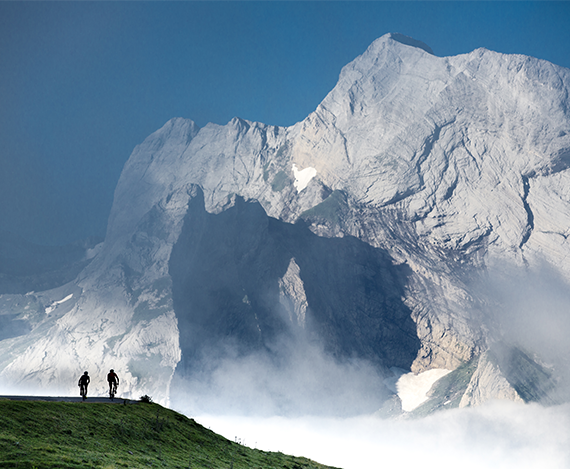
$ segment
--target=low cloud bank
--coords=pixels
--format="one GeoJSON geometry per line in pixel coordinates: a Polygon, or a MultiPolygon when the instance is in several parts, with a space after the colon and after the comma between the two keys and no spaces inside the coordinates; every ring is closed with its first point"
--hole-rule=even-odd
{"type": "Polygon", "coordinates": [[[179,378],[171,395],[171,404],[189,414],[218,414],[250,416],[287,416],[292,417],[304,415],[337,416],[345,417],[372,413],[378,410],[391,393],[384,383],[385,377],[377,367],[362,359],[338,360],[325,353],[320,345],[299,341],[282,343],[277,354],[255,352],[241,357],[228,351],[224,358],[213,359],[200,370],[185,378],[179,378]]]}
{"type": "MultiPolygon", "coordinates": [[[[191,393],[173,406],[231,440],[238,440],[251,447],[309,457],[319,462],[344,469],[409,468],[434,468],[568,469],[570,465],[570,414],[570,372],[570,288],[556,270],[547,266],[527,271],[503,266],[489,271],[488,277],[477,285],[482,306],[481,325],[490,333],[490,343],[519,348],[553,376],[544,401],[555,405],[525,404],[506,401],[491,401],[479,407],[447,410],[416,421],[407,418],[383,419],[373,415],[389,395],[384,380],[391,376],[382,376],[372,364],[359,360],[339,362],[330,357],[320,348],[306,345],[295,347],[280,356],[289,357],[278,366],[267,356],[230,357],[218,364],[209,376],[196,376],[187,384],[191,393]]],[[[496,345],[493,353],[500,354],[502,349],[496,345]]]]}
{"type": "Polygon", "coordinates": [[[250,447],[308,457],[321,463],[345,469],[408,468],[436,469],[458,467],[465,469],[497,468],[506,469],[567,469],[570,465],[570,405],[546,407],[495,400],[480,407],[449,410],[420,420],[384,420],[371,416],[342,419],[322,417],[285,418],[281,417],[264,418],[211,415],[191,415],[199,422],[231,440],[238,440],[250,447]]]}

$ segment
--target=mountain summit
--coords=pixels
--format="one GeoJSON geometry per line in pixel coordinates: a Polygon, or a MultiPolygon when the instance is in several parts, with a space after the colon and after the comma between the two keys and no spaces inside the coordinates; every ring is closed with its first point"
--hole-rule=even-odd
{"type": "MultiPolygon", "coordinates": [[[[476,405],[494,397],[552,402],[562,399],[557,384],[566,380],[565,368],[552,351],[548,328],[518,329],[512,324],[538,324],[541,317],[566,327],[565,319],[540,302],[520,301],[539,284],[533,276],[564,287],[570,279],[570,266],[560,261],[570,256],[570,159],[569,70],[538,59],[480,49],[455,57],[436,57],[427,45],[399,34],[388,34],[375,41],[364,53],[342,69],[337,85],[305,120],[285,129],[235,118],[224,126],[209,124],[200,129],[190,120],[174,118],[136,147],[125,166],[117,186],[104,246],[76,280],[51,290],[20,295],[1,295],[2,311],[28,323],[28,334],[0,341],[2,381],[17,386],[72,389],[76,375],[85,368],[103,377],[108,367],[120,371],[125,396],[147,394],[164,403],[173,396],[206,407],[212,394],[229,401],[278,411],[325,412],[320,396],[330,396],[336,410],[345,401],[360,401],[345,412],[372,412],[388,402],[402,401],[401,386],[389,384],[403,374],[442,371],[431,392],[431,407],[476,405]]],[[[105,383],[94,378],[93,386],[104,389],[105,383]]]]}

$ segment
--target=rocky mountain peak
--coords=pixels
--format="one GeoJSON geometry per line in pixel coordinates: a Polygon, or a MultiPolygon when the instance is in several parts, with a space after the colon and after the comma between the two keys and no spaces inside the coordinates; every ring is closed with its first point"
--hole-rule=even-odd
{"type": "MultiPolygon", "coordinates": [[[[528,271],[548,263],[564,283],[570,280],[570,268],[558,262],[570,255],[570,170],[569,70],[527,56],[501,54],[482,49],[454,57],[436,57],[427,45],[399,34],[388,34],[375,41],[364,53],[342,69],[337,85],[305,120],[286,128],[233,118],[227,125],[208,124],[201,129],[188,119],[173,118],[133,150],[118,183],[104,247],[74,282],[24,298],[11,297],[2,304],[17,304],[16,319],[29,321],[28,333],[0,343],[4,358],[0,375],[8,381],[48,384],[76,368],[122,369],[127,394],[148,393],[167,402],[173,385],[183,396],[185,388],[200,389],[236,366],[249,376],[248,366],[264,364],[273,376],[285,376],[296,385],[285,398],[295,403],[294,393],[311,386],[298,373],[298,365],[351,374],[358,367],[384,379],[394,366],[415,374],[434,369],[451,370],[444,384],[458,406],[501,396],[519,396],[529,375],[551,376],[533,358],[540,350],[490,349],[502,332],[490,332],[499,303],[481,285],[495,266],[512,265],[528,271]],[[67,349],[74,360],[64,358],[58,351],[67,349]]],[[[545,397],[553,390],[550,383],[525,396],[545,397]]],[[[373,404],[386,399],[387,387],[373,404]]],[[[339,392],[367,392],[339,387],[339,392]]]]}

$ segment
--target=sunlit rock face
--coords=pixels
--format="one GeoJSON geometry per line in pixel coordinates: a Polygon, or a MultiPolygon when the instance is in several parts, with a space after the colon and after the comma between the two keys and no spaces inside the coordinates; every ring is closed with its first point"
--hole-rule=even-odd
{"type": "Polygon", "coordinates": [[[468,386],[459,403],[459,407],[478,405],[490,400],[505,399],[515,401],[521,401],[523,400],[514,388],[504,376],[498,364],[494,363],[488,352],[484,352],[480,357],[477,363],[477,367],[470,379],[468,386]]]}
{"type": "MultiPolygon", "coordinates": [[[[180,389],[187,375],[217,366],[215,360],[264,352],[278,365],[284,342],[310,344],[340,363],[355,360],[372,365],[381,374],[392,366],[416,373],[434,369],[455,370],[444,377],[453,393],[452,405],[475,405],[492,398],[527,399],[517,392],[525,378],[504,360],[489,361],[484,354],[502,337],[504,322],[493,322],[502,305],[482,287],[490,269],[532,270],[548,264],[562,284],[570,280],[570,264],[560,261],[570,256],[570,123],[568,95],[570,71],[544,61],[518,55],[505,55],[482,49],[454,57],[435,57],[424,43],[391,33],[375,41],[366,52],[342,69],[337,85],[307,119],[286,128],[234,119],[224,126],[209,124],[200,129],[191,120],[173,119],[137,147],[126,164],[117,187],[104,247],[75,280],[53,290],[1,296],[2,314],[29,324],[19,335],[0,341],[2,381],[11,385],[75,392],[76,375],[91,369],[93,388],[103,392],[107,367],[122,372],[124,395],[147,394],[168,403],[173,377],[180,389]]],[[[558,372],[536,358],[551,375],[558,372]]],[[[539,350],[528,350],[524,356],[535,357],[539,350]]]]}

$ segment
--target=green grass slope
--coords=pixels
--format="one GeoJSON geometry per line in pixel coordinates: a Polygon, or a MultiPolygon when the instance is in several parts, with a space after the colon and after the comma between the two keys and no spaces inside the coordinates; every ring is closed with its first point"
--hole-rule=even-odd
{"type": "Polygon", "coordinates": [[[112,405],[108,404],[0,400],[0,468],[99,468],[103,469],[120,468],[163,468],[255,469],[260,468],[299,469],[306,468],[323,469],[328,467],[304,458],[252,449],[218,435],[181,414],[155,404],[112,405]]]}

